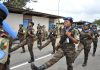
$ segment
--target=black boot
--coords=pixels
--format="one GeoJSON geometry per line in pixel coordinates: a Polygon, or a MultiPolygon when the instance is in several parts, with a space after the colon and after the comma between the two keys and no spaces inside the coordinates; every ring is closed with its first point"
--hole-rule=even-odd
{"type": "Polygon", "coordinates": [[[54,54],[55,52],[55,46],[53,44],[53,52],[50,54],[54,54]]]}
{"type": "Polygon", "coordinates": [[[67,70],[73,70],[73,68],[72,64],[70,65],[68,65],[67,70]]]}
{"type": "Polygon", "coordinates": [[[34,63],[31,63],[31,69],[34,70],[39,70],[37,66],[34,65],[34,63]]]}
{"type": "Polygon", "coordinates": [[[45,66],[43,65],[39,67],[35,66],[34,63],[31,63],[31,69],[34,70],[44,70],[45,68],[45,66]]]}
{"type": "Polygon", "coordinates": [[[96,49],[94,47],[92,56],[95,56],[96,49]]]}
{"type": "Polygon", "coordinates": [[[34,62],[34,59],[31,59],[27,62],[30,63],[34,62]]]}
{"type": "Polygon", "coordinates": [[[25,50],[24,50],[20,53],[25,53],[25,50]]]}
{"type": "Polygon", "coordinates": [[[92,56],[95,56],[95,53],[93,53],[92,56]]]}
{"type": "Polygon", "coordinates": [[[83,66],[82,64],[83,67],[87,66],[87,62],[88,58],[85,58],[84,61],[83,66]]]}

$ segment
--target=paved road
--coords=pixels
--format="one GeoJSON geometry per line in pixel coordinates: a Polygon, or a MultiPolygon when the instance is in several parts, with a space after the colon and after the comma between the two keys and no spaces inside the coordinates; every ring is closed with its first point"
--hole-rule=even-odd
{"type": "MultiPolygon", "coordinates": [[[[89,57],[88,66],[84,67],[82,67],[83,60],[84,56],[83,58],[84,54],[83,56],[83,50],[77,59],[76,60],[74,64],[73,63],[74,69],[75,70],[100,70],[100,47],[99,49],[100,43],[100,38],[99,41],[97,50],[96,55],[94,58],[92,55],[92,46],[91,49],[89,57]]],[[[30,58],[28,51],[28,50],[25,52],[27,53],[20,53],[21,51],[21,47],[20,49],[16,51],[11,54],[12,55],[11,58],[11,62],[10,67],[11,65],[11,70],[32,70],[30,68],[30,64],[27,63],[27,62],[30,58]]],[[[39,48],[36,47],[36,43],[35,41],[33,52],[34,50],[35,59],[36,59],[35,63],[38,67],[39,66],[50,59],[50,57],[51,59],[53,55],[49,54],[53,51],[52,50],[51,44],[49,45],[41,51],[37,49],[39,48]]],[[[67,70],[66,61],[64,57],[61,59],[61,60],[54,65],[48,69],[46,70],[67,70]]],[[[27,49],[27,45],[26,48],[27,49]]]]}

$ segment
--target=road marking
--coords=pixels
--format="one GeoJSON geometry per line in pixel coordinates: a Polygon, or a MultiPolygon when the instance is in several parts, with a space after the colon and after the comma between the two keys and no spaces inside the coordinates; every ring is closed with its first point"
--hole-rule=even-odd
{"type": "MultiPolygon", "coordinates": [[[[27,62],[23,63],[12,67],[10,69],[12,70],[25,65],[29,63],[27,62]]],[[[35,59],[35,61],[37,61],[44,58],[51,56],[51,54],[49,54],[44,56],[43,56],[39,58],[35,59]]]]}

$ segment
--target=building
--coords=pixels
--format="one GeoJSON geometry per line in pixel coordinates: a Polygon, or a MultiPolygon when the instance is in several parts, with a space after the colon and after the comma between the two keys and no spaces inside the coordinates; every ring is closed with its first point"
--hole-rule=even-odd
{"type": "Polygon", "coordinates": [[[34,27],[35,31],[37,28],[37,26],[40,22],[40,25],[45,25],[46,27],[47,32],[53,25],[57,23],[57,20],[60,18],[64,18],[61,16],[59,16],[45,13],[33,11],[22,9],[11,7],[7,6],[10,13],[8,16],[6,20],[12,28],[16,31],[18,31],[19,27],[19,24],[22,24],[26,27],[30,21],[33,21],[35,23],[34,27]]]}

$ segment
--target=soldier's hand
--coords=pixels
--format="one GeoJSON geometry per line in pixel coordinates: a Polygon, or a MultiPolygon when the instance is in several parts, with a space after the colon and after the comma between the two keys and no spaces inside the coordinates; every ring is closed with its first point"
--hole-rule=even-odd
{"type": "Polygon", "coordinates": [[[89,36],[91,36],[91,33],[88,33],[89,36]]]}
{"type": "Polygon", "coordinates": [[[72,33],[70,32],[66,32],[66,34],[69,38],[70,37],[72,33]]]}

